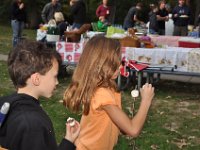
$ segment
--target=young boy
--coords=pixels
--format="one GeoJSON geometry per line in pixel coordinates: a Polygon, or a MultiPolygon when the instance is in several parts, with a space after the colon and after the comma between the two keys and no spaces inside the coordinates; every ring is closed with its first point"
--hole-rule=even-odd
{"type": "Polygon", "coordinates": [[[58,82],[57,77],[59,65],[61,62],[60,55],[54,50],[48,48],[42,43],[27,41],[21,41],[10,53],[8,59],[8,70],[12,81],[14,85],[17,90],[17,92],[9,96],[0,99],[0,107],[5,102],[9,102],[11,105],[9,112],[6,117],[0,129],[0,146],[1,146],[10,150],[54,150],[58,149],[63,150],[69,149],[70,150],[75,149],[73,142],[77,137],[79,133],[80,129],[79,123],[75,120],[75,125],[71,127],[69,124],[66,124],[67,131],[65,136],[60,145],[57,147],[53,126],[51,121],[40,105],[38,98],[42,96],[48,98],[52,96],[52,94],[55,89],[58,82]]]}

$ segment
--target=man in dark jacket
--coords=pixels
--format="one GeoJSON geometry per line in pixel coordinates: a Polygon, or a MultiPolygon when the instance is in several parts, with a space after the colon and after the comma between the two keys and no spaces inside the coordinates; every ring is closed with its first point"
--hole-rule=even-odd
{"type": "Polygon", "coordinates": [[[12,81],[17,90],[17,92],[9,96],[4,97],[0,99],[0,107],[5,102],[10,103],[10,109],[0,128],[0,146],[1,146],[10,150],[57,150],[55,149],[64,150],[68,149],[72,150],[76,149],[73,143],[77,137],[80,131],[80,127],[79,122],[75,121],[73,126],[67,123],[67,132],[58,148],[57,146],[53,126],[51,120],[42,108],[39,101],[39,97],[43,96],[48,98],[52,96],[53,91],[58,83],[57,77],[59,64],[60,64],[61,60],[60,56],[55,50],[47,48],[43,43],[32,42],[25,40],[17,45],[10,53],[8,59],[8,70],[12,81]]]}
{"type": "Polygon", "coordinates": [[[57,12],[61,12],[61,4],[57,1],[59,0],[52,0],[52,1],[46,4],[43,9],[42,12],[41,16],[44,23],[48,23],[49,20],[54,18],[54,13],[57,12]]]}
{"type": "Polygon", "coordinates": [[[189,23],[190,19],[189,21],[190,15],[190,11],[189,7],[185,5],[185,0],[177,0],[179,1],[179,5],[174,8],[172,12],[172,17],[174,21],[174,31],[173,35],[178,36],[186,36],[188,35],[188,31],[187,27],[189,23]]]}

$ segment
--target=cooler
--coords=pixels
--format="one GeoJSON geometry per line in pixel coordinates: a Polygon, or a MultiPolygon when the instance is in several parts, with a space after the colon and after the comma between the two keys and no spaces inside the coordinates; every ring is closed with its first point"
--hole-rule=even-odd
{"type": "Polygon", "coordinates": [[[185,37],[181,37],[183,38],[180,38],[178,44],[179,42],[179,47],[192,48],[200,48],[200,38],[185,37]]]}

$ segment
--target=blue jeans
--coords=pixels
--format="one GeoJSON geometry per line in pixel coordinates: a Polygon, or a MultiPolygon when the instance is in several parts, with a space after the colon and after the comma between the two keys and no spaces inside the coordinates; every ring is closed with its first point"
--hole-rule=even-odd
{"type": "Polygon", "coordinates": [[[76,29],[74,28],[78,29],[83,25],[79,23],[73,23],[72,25],[72,29],[76,29]]]}
{"type": "Polygon", "coordinates": [[[11,20],[11,24],[13,32],[13,34],[12,43],[14,48],[20,40],[22,35],[22,31],[24,28],[24,22],[19,21],[15,20],[11,20]]]}
{"type": "Polygon", "coordinates": [[[152,34],[159,34],[153,29],[149,29],[149,33],[152,34]]]}

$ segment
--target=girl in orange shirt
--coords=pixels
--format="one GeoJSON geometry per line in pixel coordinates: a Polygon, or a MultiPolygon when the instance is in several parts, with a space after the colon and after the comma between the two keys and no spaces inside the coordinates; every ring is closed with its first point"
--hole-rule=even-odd
{"type": "Polygon", "coordinates": [[[154,89],[151,84],[145,84],[140,90],[142,100],[138,111],[136,115],[131,119],[122,111],[121,106],[121,97],[120,93],[117,88],[115,80],[117,77],[119,72],[119,68],[121,61],[121,57],[120,44],[118,40],[106,38],[102,36],[95,36],[86,43],[84,49],[72,78],[72,82],[71,83],[65,92],[64,97],[65,105],[70,109],[76,112],[82,111],[82,116],[80,124],[81,128],[80,134],[75,142],[78,150],[112,150],[114,146],[117,142],[119,131],[124,131],[122,132],[133,137],[137,137],[139,134],[144,124],[150,106],[154,95],[154,89]]]}

